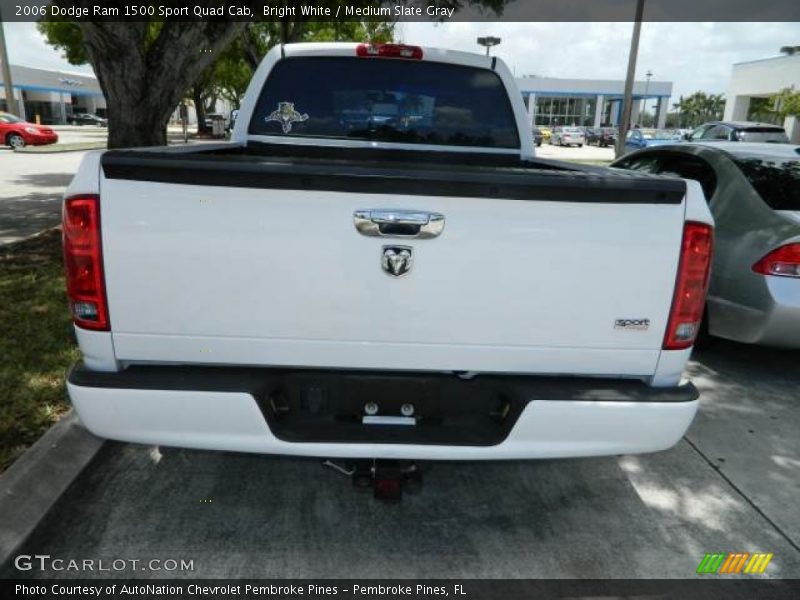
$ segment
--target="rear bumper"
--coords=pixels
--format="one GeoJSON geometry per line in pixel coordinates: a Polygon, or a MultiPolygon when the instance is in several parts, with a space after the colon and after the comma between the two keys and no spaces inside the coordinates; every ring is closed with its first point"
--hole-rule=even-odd
{"type": "Polygon", "coordinates": [[[783,348],[800,348],[800,283],[797,279],[785,277],[763,276],[764,284],[759,290],[751,305],[747,306],[718,297],[709,297],[711,334],[745,343],[750,343],[783,348]]]}
{"type": "Polygon", "coordinates": [[[136,367],[120,373],[99,373],[77,366],[68,375],[68,393],[85,427],[98,436],[128,442],[216,450],[326,457],[428,459],[453,460],[551,458],[652,452],[669,448],[682,437],[694,417],[698,405],[696,388],[689,383],[672,388],[652,388],[636,381],[525,377],[480,377],[468,382],[446,375],[377,375],[372,373],[292,372],[263,369],[160,367],[136,367]],[[422,417],[417,426],[364,425],[354,419],[318,417],[301,412],[303,393],[293,405],[291,391],[276,397],[274,391],[289,388],[331,390],[331,403],[335,405],[338,391],[362,389],[391,405],[393,392],[418,385],[422,393],[416,399],[419,414],[439,411],[436,418],[422,417]],[[491,401],[511,398],[505,421],[491,420],[481,409],[485,401],[491,401]],[[285,403],[299,409],[296,418],[270,416],[270,405],[285,403]],[[387,393],[377,395],[371,385],[378,380],[387,393]]]}

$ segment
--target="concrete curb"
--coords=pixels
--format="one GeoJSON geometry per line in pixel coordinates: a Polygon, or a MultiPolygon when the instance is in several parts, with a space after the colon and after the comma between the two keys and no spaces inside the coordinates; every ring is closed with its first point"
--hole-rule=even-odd
{"type": "Polygon", "coordinates": [[[15,153],[20,154],[48,154],[69,152],[88,151],[102,149],[106,149],[106,143],[76,143],[72,148],[70,144],[66,144],[60,147],[56,145],[52,146],[33,146],[15,150],[15,153]]]}
{"type": "Polygon", "coordinates": [[[0,243],[0,248],[4,251],[13,250],[13,245],[19,244],[36,239],[38,237],[46,235],[55,230],[61,230],[61,224],[49,227],[29,235],[10,242],[0,243]]]}
{"type": "Polygon", "coordinates": [[[99,451],[104,442],[87,431],[80,423],[75,412],[71,411],[53,426],[32,446],[14,462],[10,468],[0,475],[0,565],[5,564],[15,553],[61,496],[99,451]]]}

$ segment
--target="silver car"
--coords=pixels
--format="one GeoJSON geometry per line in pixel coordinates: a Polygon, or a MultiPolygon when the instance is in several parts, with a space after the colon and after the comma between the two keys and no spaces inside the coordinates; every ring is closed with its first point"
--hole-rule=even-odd
{"type": "Polygon", "coordinates": [[[566,127],[556,127],[554,128],[550,138],[550,144],[559,146],[570,145],[576,145],[581,148],[585,142],[585,134],[582,128],[575,126],[568,126],[566,127]]]}
{"type": "Polygon", "coordinates": [[[702,185],[716,223],[715,248],[705,322],[709,334],[742,342],[800,349],[800,146],[787,144],[720,142],[702,143],[678,144],[637,151],[618,160],[610,166],[696,180],[702,185]]]}

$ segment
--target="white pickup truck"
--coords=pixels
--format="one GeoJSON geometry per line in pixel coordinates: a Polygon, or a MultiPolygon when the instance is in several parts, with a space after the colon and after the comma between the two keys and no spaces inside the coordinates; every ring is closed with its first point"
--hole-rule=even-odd
{"type": "Polygon", "coordinates": [[[702,316],[712,243],[712,219],[698,183],[536,159],[526,109],[509,70],[500,60],[479,55],[403,45],[301,44],[273,48],[264,59],[250,84],[229,143],[111,151],[87,155],[64,197],[64,230],[68,291],[83,361],[68,374],[68,393],[85,426],[99,436],[133,442],[231,451],[376,459],[510,459],[635,453],[667,449],[680,439],[697,411],[697,390],[681,378],[702,316]]]}

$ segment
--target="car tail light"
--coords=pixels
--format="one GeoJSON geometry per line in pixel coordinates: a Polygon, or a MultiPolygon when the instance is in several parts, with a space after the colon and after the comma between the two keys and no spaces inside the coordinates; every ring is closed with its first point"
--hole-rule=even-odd
{"type": "Polygon", "coordinates": [[[100,227],[100,201],[97,195],[74,196],[65,200],[63,216],[63,237],[67,291],[74,323],[83,328],[98,330],[109,330],[109,325],[103,268],[100,227]]]}
{"type": "Polygon", "coordinates": [[[423,51],[421,47],[398,44],[390,44],[361,44],[357,46],[356,51],[357,56],[362,57],[394,58],[419,59],[423,59],[423,51]]]}
{"type": "Polygon", "coordinates": [[[703,313],[708,285],[713,243],[713,230],[710,225],[696,222],[685,222],[680,257],[673,300],[662,349],[673,350],[688,348],[693,344],[699,329],[703,313]]]}
{"type": "Polygon", "coordinates": [[[794,243],[782,246],[774,250],[755,263],[752,268],[755,272],[766,275],[800,278],[800,243],[794,243]]]}

